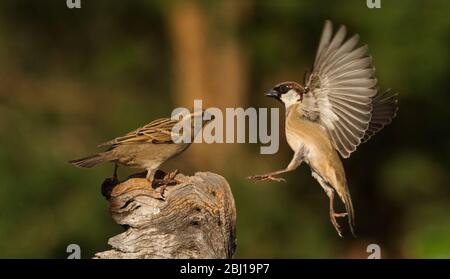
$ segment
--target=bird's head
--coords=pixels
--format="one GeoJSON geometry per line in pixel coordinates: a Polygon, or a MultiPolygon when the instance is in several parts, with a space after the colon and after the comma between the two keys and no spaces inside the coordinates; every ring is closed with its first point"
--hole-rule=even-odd
{"type": "Polygon", "coordinates": [[[303,86],[296,82],[288,81],[290,82],[284,82],[280,83],[273,87],[270,91],[266,93],[266,96],[275,98],[279,100],[284,103],[287,108],[294,104],[302,101],[304,94],[308,93],[309,89],[303,86]]]}

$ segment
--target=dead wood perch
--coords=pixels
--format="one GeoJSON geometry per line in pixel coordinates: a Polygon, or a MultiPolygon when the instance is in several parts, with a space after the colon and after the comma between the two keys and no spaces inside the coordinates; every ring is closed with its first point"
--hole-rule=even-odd
{"type": "Polygon", "coordinates": [[[235,250],[235,237],[236,212],[233,196],[227,181],[221,176],[208,172],[199,172],[192,176],[185,176],[179,173],[175,179],[181,183],[173,186],[167,186],[164,192],[164,201],[160,197],[160,190],[149,187],[148,182],[143,178],[131,178],[117,185],[112,185],[107,179],[102,187],[102,191],[109,203],[110,213],[115,222],[123,226],[126,231],[109,239],[108,244],[112,246],[112,250],[96,253],[95,258],[105,259],[118,258],[152,259],[159,258],[231,258],[235,250]]]}

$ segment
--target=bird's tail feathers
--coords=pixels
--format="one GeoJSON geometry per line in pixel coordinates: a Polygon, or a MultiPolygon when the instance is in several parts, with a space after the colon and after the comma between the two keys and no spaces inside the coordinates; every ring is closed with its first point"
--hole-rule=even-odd
{"type": "Polygon", "coordinates": [[[347,187],[345,187],[346,190],[342,193],[340,193],[338,192],[341,199],[344,204],[347,214],[348,222],[350,230],[353,236],[356,237],[356,235],[354,231],[355,221],[355,217],[354,210],[350,193],[347,187]]]}
{"type": "Polygon", "coordinates": [[[85,168],[90,168],[98,164],[102,163],[107,160],[106,159],[104,155],[104,153],[100,153],[93,155],[79,159],[69,161],[68,163],[69,163],[78,167],[85,168]]]}

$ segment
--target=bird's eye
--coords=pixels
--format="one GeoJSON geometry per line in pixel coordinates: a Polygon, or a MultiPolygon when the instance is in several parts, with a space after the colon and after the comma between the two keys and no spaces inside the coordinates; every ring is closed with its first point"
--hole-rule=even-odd
{"type": "Polygon", "coordinates": [[[287,85],[283,85],[281,86],[280,87],[280,93],[282,93],[283,94],[288,92],[289,91],[289,87],[287,85]]]}
{"type": "Polygon", "coordinates": [[[310,93],[310,88],[306,86],[304,88],[304,92],[306,95],[309,91],[310,93]]]}

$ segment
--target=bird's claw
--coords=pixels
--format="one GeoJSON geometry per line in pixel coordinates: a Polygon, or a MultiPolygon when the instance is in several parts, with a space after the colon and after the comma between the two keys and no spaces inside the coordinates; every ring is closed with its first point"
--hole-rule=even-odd
{"type": "Polygon", "coordinates": [[[281,182],[285,182],[287,181],[283,178],[276,177],[269,175],[252,175],[254,176],[250,176],[246,178],[250,180],[261,181],[270,181],[281,182]]]}
{"type": "Polygon", "coordinates": [[[179,174],[179,170],[177,169],[167,174],[163,179],[166,183],[166,185],[169,185],[173,183],[176,184],[180,183],[180,181],[176,180],[175,177],[179,174]]]}
{"type": "Polygon", "coordinates": [[[168,185],[162,185],[159,187],[158,188],[160,196],[159,198],[164,201],[166,200],[165,193],[167,186],[168,185]]]}
{"type": "Polygon", "coordinates": [[[172,186],[180,183],[181,182],[175,179],[176,175],[180,172],[177,170],[175,170],[165,175],[164,178],[160,179],[155,179],[153,184],[155,188],[156,188],[160,195],[160,199],[165,200],[165,193],[167,186],[172,186]]]}
{"type": "Polygon", "coordinates": [[[346,217],[348,215],[345,211],[345,213],[336,213],[333,211],[331,212],[330,213],[330,218],[331,222],[333,225],[335,229],[340,237],[343,237],[342,234],[341,228],[336,219],[338,217],[346,217]]]}

